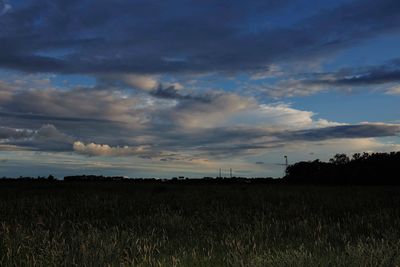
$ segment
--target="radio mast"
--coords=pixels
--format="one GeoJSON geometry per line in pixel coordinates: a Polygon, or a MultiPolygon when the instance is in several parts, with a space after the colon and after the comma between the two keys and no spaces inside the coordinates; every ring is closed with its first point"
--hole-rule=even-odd
{"type": "Polygon", "coordinates": [[[288,167],[288,156],[286,155],[284,156],[285,160],[285,167],[283,176],[287,175],[286,174],[286,171],[288,167]]]}

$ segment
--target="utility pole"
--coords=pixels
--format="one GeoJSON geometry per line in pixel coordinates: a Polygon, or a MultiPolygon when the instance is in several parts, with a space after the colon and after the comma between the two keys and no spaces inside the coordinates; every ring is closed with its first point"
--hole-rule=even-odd
{"type": "Polygon", "coordinates": [[[232,168],[230,168],[230,178],[232,178],[232,168]]]}
{"type": "Polygon", "coordinates": [[[222,178],[221,171],[221,167],[219,170],[219,178],[222,178]]]}

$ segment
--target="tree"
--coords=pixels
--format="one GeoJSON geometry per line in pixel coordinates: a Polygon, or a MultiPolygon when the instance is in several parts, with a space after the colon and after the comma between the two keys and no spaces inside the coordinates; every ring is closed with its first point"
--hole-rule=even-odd
{"type": "Polygon", "coordinates": [[[344,165],[350,162],[350,158],[345,154],[337,154],[333,157],[335,158],[330,159],[329,162],[336,165],[344,165]]]}
{"type": "Polygon", "coordinates": [[[355,153],[354,155],[353,153],[352,159],[355,160],[359,160],[361,158],[361,154],[359,153],[355,153]]]}

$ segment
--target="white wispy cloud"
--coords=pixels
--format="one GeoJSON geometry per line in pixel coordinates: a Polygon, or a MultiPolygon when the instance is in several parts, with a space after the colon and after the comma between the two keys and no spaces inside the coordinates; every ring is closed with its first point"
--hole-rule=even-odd
{"type": "Polygon", "coordinates": [[[398,86],[394,86],[386,90],[385,94],[392,95],[400,95],[400,86],[396,85],[398,86]]]}

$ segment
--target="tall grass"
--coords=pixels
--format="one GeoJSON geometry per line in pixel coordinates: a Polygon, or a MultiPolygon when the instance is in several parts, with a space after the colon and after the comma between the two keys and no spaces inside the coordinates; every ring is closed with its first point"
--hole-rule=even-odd
{"type": "Polygon", "coordinates": [[[130,184],[118,183],[19,183],[0,184],[0,266],[400,266],[400,188],[378,187],[309,187],[277,185],[184,185],[130,184]]]}

